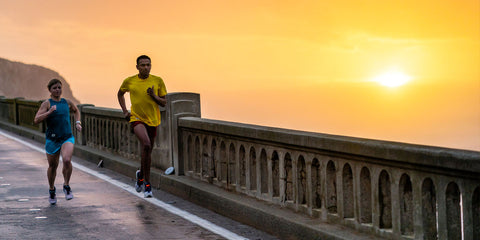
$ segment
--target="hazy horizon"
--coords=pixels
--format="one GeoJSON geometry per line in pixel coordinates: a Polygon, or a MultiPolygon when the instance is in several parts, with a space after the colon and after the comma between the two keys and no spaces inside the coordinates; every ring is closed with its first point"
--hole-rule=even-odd
{"type": "Polygon", "coordinates": [[[142,4],[128,1],[94,1],[70,2],[50,0],[40,2],[0,0],[0,57],[29,64],[41,65],[58,72],[69,82],[75,97],[82,102],[119,109],[116,93],[123,79],[137,73],[134,60],[138,55],[147,54],[152,58],[152,74],[163,77],[169,92],[195,92],[201,95],[202,117],[206,118],[323,133],[480,151],[480,2],[473,0],[459,2],[417,1],[382,1],[378,0],[322,2],[316,1],[250,1],[234,2],[211,0],[198,2],[186,1],[142,1],[142,4]],[[409,76],[409,81],[397,87],[386,87],[373,80],[392,72],[397,72],[409,76]]]}

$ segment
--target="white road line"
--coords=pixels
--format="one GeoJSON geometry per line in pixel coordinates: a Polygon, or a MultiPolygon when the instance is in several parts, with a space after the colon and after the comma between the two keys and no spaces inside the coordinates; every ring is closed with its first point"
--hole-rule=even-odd
{"type": "MultiPolygon", "coordinates": [[[[77,163],[72,162],[72,164],[75,168],[94,176],[112,184],[140,198],[166,210],[171,213],[179,216],[210,231],[222,236],[228,239],[237,240],[243,240],[247,239],[210,222],[186,211],[182,210],[164,202],[155,198],[144,198],[143,194],[135,192],[134,187],[116,180],[108,176],[90,169],[84,166],[77,163]]],[[[25,141],[22,140],[14,136],[8,134],[0,130],[0,134],[8,138],[18,142],[40,152],[45,153],[45,150],[25,141]]]]}

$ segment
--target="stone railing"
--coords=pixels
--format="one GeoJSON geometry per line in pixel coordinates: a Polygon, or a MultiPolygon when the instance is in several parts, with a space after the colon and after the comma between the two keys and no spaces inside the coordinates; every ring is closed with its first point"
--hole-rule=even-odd
{"type": "Polygon", "coordinates": [[[23,98],[8,99],[6,98],[0,97],[0,120],[2,120],[17,125],[25,127],[43,132],[45,131],[45,123],[34,125],[33,120],[38,109],[41,103],[41,101],[24,100],[23,98]]]}
{"type": "MultiPolygon", "coordinates": [[[[162,118],[152,156],[152,166],[161,169],[174,165],[176,176],[183,175],[234,192],[276,205],[310,217],[313,222],[337,224],[388,239],[480,239],[480,152],[408,144],[305,132],[205,119],[201,118],[200,95],[191,93],[172,93],[167,95],[167,107],[161,108],[162,118]]],[[[79,105],[84,129],[82,134],[76,138],[77,143],[135,161],[139,160],[139,146],[120,110],[96,107],[92,105],[79,105]]],[[[33,117],[41,102],[0,98],[0,120],[43,132],[44,126],[33,126],[33,117]]]]}
{"type": "Polygon", "coordinates": [[[81,116],[84,127],[81,140],[82,144],[106,152],[117,154],[123,157],[134,160],[139,160],[139,150],[137,141],[135,137],[131,132],[129,123],[124,119],[121,111],[116,109],[103,108],[90,105],[78,106],[81,110],[81,116]]]}
{"type": "MultiPolygon", "coordinates": [[[[131,130],[130,124],[124,118],[122,111],[118,109],[103,108],[90,105],[80,105],[81,115],[84,126],[81,142],[84,145],[103,151],[122,156],[122,157],[136,161],[140,161],[140,147],[139,143],[131,130]]],[[[159,127],[152,152],[152,166],[160,169],[164,169],[172,165],[168,141],[168,136],[169,132],[167,126],[165,108],[161,108],[162,123],[159,127]]]]}
{"type": "Polygon", "coordinates": [[[15,118],[15,117],[16,114],[14,110],[16,108],[14,107],[15,99],[8,99],[2,96],[0,96],[0,120],[3,121],[15,124],[16,119],[15,118]]]}
{"type": "Polygon", "coordinates": [[[181,118],[178,125],[182,145],[180,158],[183,163],[184,174],[228,190],[243,194],[284,207],[289,208],[299,213],[308,215],[320,222],[329,222],[343,225],[389,239],[479,239],[480,232],[480,153],[476,152],[391,142],[329,135],[280,129],[196,118],[181,118]]]}
{"type": "MultiPolygon", "coordinates": [[[[74,125],[72,123],[72,133],[74,134],[76,143],[123,157],[135,161],[140,161],[140,145],[130,128],[129,124],[124,118],[121,110],[108,108],[96,107],[91,104],[82,104],[77,106],[81,113],[81,119],[83,127],[82,135],[73,129],[74,125]]],[[[168,105],[164,108],[160,108],[161,112],[162,122],[158,129],[157,135],[152,152],[152,166],[161,169],[178,165],[173,162],[173,158],[178,155],[171,149],[177,149],[178,145],[176,139],[177,133],[171,129],[176,129],[176,125],[178,117],[191,116],[200,116],[200,99],[198,94],[192,93],[172,93],[167,95],[168,105]]],[[[43,133],[47,130],[44,122],[35,125],[33,122],[34,117],[40,106],[42,101],[25,100],[21,98],[10,99],[0,96],[0,121],[6,122],[24,127],[43,133]]],[[[70,120],[74,122],[73,113],[70,120]]]]}

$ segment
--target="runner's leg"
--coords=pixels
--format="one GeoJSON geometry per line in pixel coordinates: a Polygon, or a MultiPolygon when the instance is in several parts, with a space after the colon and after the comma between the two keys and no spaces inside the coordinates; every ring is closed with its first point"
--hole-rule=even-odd
{"type": "Polygon", "coordinates": [[[71,160],[73,153],[74,148],[74,144],[70,142],[67,142],[62,145],[61,150],[62,159],[63,163],[63,167],[62,171],[64,179],[64,185],[69,185],[69,182],[72,174],[73,168],[71,161],[71,160]]]}
{"type": "Polygon", "coordinates": [[[147,130],[144,124],[137,124],[134,128],[134,132],[141,144],[141,169],[140,167],[141,174],[146,182],[150,182],[150,171],[151,157],[152,147],[151,142],[148,135],[147,130]]]}
{"type": "Polygon", "coordinates": [[[56,171],[58,166],[59,160],[59,154],[51,155],[47,153],[46,156],[47,156],[47,160],[49,165],[47,171],[47,176],[49,185],[49,189],[52,190],[54,189],[55,180],[56,176],[56,171]]]}
{"type": "Polygon", "coordinates": [[[148,174],[148,180],[145,181],[149,182],[150,176],[151,162],[152,158],[151,157],[154,146],[155,139],[156,133],[156,127],[148,127],[147,130],[147,134],[149,138],[150,142],[150,150],[148,154],[148,158],[146,159],[145,166],[145,170],[148,174]]]}

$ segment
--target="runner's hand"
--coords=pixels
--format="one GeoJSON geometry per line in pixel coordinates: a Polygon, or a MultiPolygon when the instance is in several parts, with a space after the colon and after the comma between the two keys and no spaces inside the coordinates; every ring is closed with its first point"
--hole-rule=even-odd
{"type": "Polygon", "coordinates": [[[155,95],[154,90],[154,85],[152,85],[152,87],[147,89],[147,94],[150,96],[154,96],[155,95]]]}
{"type": "Polygon", "coordinates": [[[128,112],[124,113],[124,116],[125,120],[130,121],[130,116],[131,116],[130,112],[126,111],[128,112]]]}
{"type": "Polygon", "coordinates": [[[56,107],[58,106],[54,105],[50,107],[49,112],[50,113],[54,112],[55,110],[56,112],[56,107]]]}
{"type": "Polygon", "coordinates": [[[76,125],[76,129],[79,133],[80,132],[82,131],[82,127],[81,124],[77,123],[74,125],[76,125]]]}

